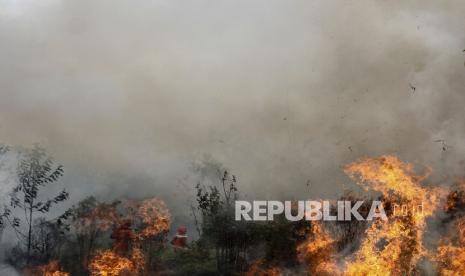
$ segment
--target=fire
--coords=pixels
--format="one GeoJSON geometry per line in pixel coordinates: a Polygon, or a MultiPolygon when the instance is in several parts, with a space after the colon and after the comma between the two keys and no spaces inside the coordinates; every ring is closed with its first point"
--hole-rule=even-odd
{"type": "Polygon", "coordinates": [[[444,241],[441,241],[442,244],[438,247],[437,256],[436,254],[435,259],[438,265],[438,272],[442,275],[446,276],[459,275],[465,275],[465,218],[462,218],[455,223],[455,225],[457,230],[456,234],[457,236],[454,241],[449,240],[448,242],[444,241]]]}
{"type": "Polygon", "coordinates": [[[113,225],[121,220],[119,215],[116,210],[115,206],[110,204],[100,203],[99,205],[92,209],[89,213],[81,215],[73,224],[75,228],[78,233],[86,233],[86,232],[99,230],[100,231],[106,231],[110,229],[113,225]]]}
{"type": "Polygon", "coordinates": [[[464,181],[460,181],[457,186],[458,188],[448,194],[444,210],[449,216],[453,223],[453,227],[447,238],[443,238],[438,246],[437,253],[434,259],[436,261],[438,272],[442,275],[448,276],[451,275],[465,275],[465,218],[464,214],[465,208],[465,188],[464,181]]]}
{"type": "Polygon", "coordinates": [[[396,201],[402,204],[408,203],[413,204],[423,204],[424,210],[415,214],[415,221],[418,223],[424,223],[425,217],[429,216],[437,209],[439,190],[427,189],[419,184],[431,174],[430,168],[424,175],[416,175],[412,164],[402,162],[397,156],[383,156],[379,158],[367,158],[357,163],[353,163],[346,166],[345,171],[352,178],[358,180],[358,184],[366,189],[370,189],[381,192],[386,199],[396,201]]]}
{"type": "Polygon", "coordinates": [[[465,182],[464,180],[460,180],[456,185],[457,186],[455,190],[451,192],[447,195],[446,202],[444,209],[445,212],[453,216],[462,210],[465,210],[465,182]]]}
{"type": "Polygon", "coordinates": [[[297,248],[299,259],[307,264],[310,275],[336,275],[340,274],[337,267],[334,256],[335,247],[335,242],[327,231],[323,227],[321,224],[315,221],[311,226],[311,232],[307,241],[299,245],[297,248]]]}
{"type": "Polygon", "coordinates": [[[66,272],[61,271],[61,269],[58,261],[54,260],[53,260],[48,263],[47,264],[28,269],[27,268],[25,272],[24,270],[24,275],[33,276],[70,276],[70,274],[66,272]]]}
{"type": "Polygon", "coordinates": [[[134,272],[134,274],[142,275],[144,271],[145,265],[145,257],[141,249],[140,241],[136,240],[134,242],[132,251],[131,256],[132,267],[134,272]]]}
{"type": "Polygon", "coordinates": [[[385,203],[392,204],[408,204],[412,206],[422,205],[422,212],[411,210],[400,216],[391,216],[388,221],[375,221],[366,232],[366,236],[354,258],[346,263],[346,275],[409,275],[415,272],[416,266],[420,258],[428,254],[422,243],[426,223],[425,219],[433,214],[438,204],[438,192],[432,189],[426,189],[419,184],[430,175],[430,170],[423,176],[416,175],[411,164],[405,163],[394,156],[383,156],[379,158],[367,158],[356,163],[350,164],[345,168],[345,172],[354,179],[360,179],[359,184],[367,189],[369,188],[382,193],[385,203]]]}
{"type": "Polygon", "coordinates": [[[126,215],[120,215],[116,213],[115,209],[108,209],[110,217],[116,215],[115,223],[127,226],[123,230],[119,229],[121,235],[115,235],[115,244],[121,245],[115,247],[111,250],[101,251],[97,253],[89,265],[89,269],[92,276],[114,276],[125,275],[126,272],[130,275],[143,275],[145,266],[145,256],[141,247],[142,239],[152,237],[162,233],[167,233],[170,228],[170,213],[165,203],[161,200],[156,198],[152,198],[139,202],[130,201],[126,202],[126,215]],[[135,231],[130,228],[135,220],[143,224],[139,231],[135,231]],[[129,243],[131,245],[129,250],[129,243]]]}
{"type": "Polygon", "coordinates": [[[402,222],[397,222],[390,225],[385,224],[380,221],[376,221],[367,231],[366,236],[362,244],[353,261],[347,263],[346,275],[403,275],[406,270],[410,275],[414,265],[412,257],[419,253],[416,250],[417,244],[409,229],[402,222]],[[409,245],[414,248],[408,248],[409,245]]]}
{"type": "Polygon", "coordinates": [[[89,268],[91,275],[96,276],[118,276],[125,272],[128,273],[134,271],[134,266],[133,262],[129,259],[118,255],[109,249],[105,251],[101,251],[97,253],[94,259],[90,262],[89,268]]]}
{"type": "Polygon", "coordinates": [[[249,269],[245,274],[245,276],[278,276],[283,275],[283,274],[279,268],[275,266],[267,266],[264,261],[264,260],[260,259],[252,263],[252,264],[249,269]]]}
{"type": "MultiPolygon", "coordinates": [[[[320,222],[312,222],[310,233],[306,241],[297,247],[298,258],[307,265],[307,271],[309,275],[379,276],[399,275],[421,275],[420,260],[435,261],[438,275],[465,275],[465,182],[461,182],[458,189],[447,196],[444,211],[454,223],[454,233],[447,238],[441,240],[436,251],[428,250],[423,243],[426,227],[426,219],[436,214],[441,199],[445,197],[445,190],[441,188],[431,188],[423,186],[422,182],[432,173],[429,168],[424,175],[418,175],[411,164],[403,162],[395,156],[384,156],[377,158],[366,158],[345,167],[344,171],[361,186],[365,189],[381,193],[381,198],[389,220],[376,219],[368,227],[360,239],[360,245],[356,248],[354,253],[348,256],[340,249],[341,241],[337,235],[337,224],[332,232],[327,231],[320,222]],[[396,207],[401,207],[400,213],[396,213],[396,207]]],[[[258,271],[254,265],[252,271],[258,271]]]]}
{"type": "Polygon", "coordinates": [[[60,271],[60,267],[58,261],[51,261],[46,265],[39,267],[39,268],[43,274],[43,276],[70,276],[70,274],[65,272],[60,271]]]}
{"type": "Polygon", "coordinates": [[[171,220],[169,211],[165,203],[161,200],[157,198],[150,199],[144,200],[138,209],[138,215],[142,218],[142,222],[147,226],[141,231],[140,236],[147,237],[154,236],[163,232],[169,231],[171,220]]]}

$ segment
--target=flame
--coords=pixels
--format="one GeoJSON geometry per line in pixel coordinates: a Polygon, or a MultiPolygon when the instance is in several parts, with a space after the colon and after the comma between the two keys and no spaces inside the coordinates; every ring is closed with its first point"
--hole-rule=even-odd
{"type": "Polygon", "coordinates": [[[43,274],[43,276],[70,276],[70,274],[69,273],[60,271],[60,267],[58,261],[55,260],[50,262],[47,265],[41,266],[39,268],[43,274]]]}
{"type": "Polygon", "coordinates": [[[434,260],[437,264],[437,268],[439,273],[446,276],[453,275],[465,275],[465,218],[463,213],[465,205],[465,183],[462,179],[457,185],[457,189],[448,194],[444,210],[453,220],[453,225],[454,227],[452,233],[446,238],[441,239],[434,260]]]}
{"type": "Polygon", "coordinates": [[[141,246],[139,241],[135,241],[134,244],[132,251],[131,258],[133,269],[133,271],[137,274],[143,274],[145,266],[145,257],[141,249],[141,246]]]}
{"type": "Polygon", "coordinates": [[[108,204],[102,203],[97,206],[91,210],[88,214],[82,214],[73,224],[75,228],[78,233],[86,233],[95,229],[102,231],[106,231],[110,229],[115,223],[119,223],[121,220],[120,216],[117,212],[115,206],[108,204]]]}
{"type": "Polygon", "coordinates": [[[423,176],[416,175],[411,164],[405,163],[394,156],[383,156],[379,158],[367,158],[355,163],[350,164],[345,168],[345,172],[354,179],[361,180],[357,182],[366,189],[370,188],[382,193],[385,203],[394,204],[400,204],[412,206],[422,206],[422,211],[409,210],[401,216],[391,216],[388,221],[375,220],[366,232],[366,237],[352,260],[346,262],[346,275],[409,275],[413,273],[420,258],[428,254],[422,243],[426,223],[425,219],[433,214],[437,207],[439,194],[436,190],[423,188],[420,183],[429,176],[430,170],[423,176]]]}
{"type": "Polygon", "coordinates": [[[359,162],[350,164],[346,166],[344,171],[353,179],[358,180],[358,184],[367,189],[371,189],[382,193],[384,197],[392,201],[396,201],[403,204],[409,203],[413,206],[423,204],[423,212],[418,212],[414,214],[415,222],[423,225],[425,217],[430,216],[436,209],[438,204],[439,196],[442,192],[438,189],[426,189],[419,184],[431,174],[429,167],[424,175],[416,175],[412,164],[402,162],[397,156],[383,156],[379,158],[368,158],[364,159],[359,162]]]}
{"type": "Polygon", "coordinates": [[[163,232],[168,232],[170,227],[171,219],[170,213],[165,203],[161,200],[157,198],[150,199],[144,200],[138,209],[138,214],[142,219],[143,222],[146,226],[140,233],[141,236],[146,237],[154,236],[163,232]]]}
{"type": "MultiPolygon", "coordinates": [[[[92,276],[117,276],[126,273],[130,273],[130,275],[142,275],[145,267],[145,257],[141,247],[141,243],[144,238],[152,237],[162,233],[167,233],[170,228],[171,218],[170,213],[164,202],[161,199],[155,198],[145,200],[140,203],[131,201],[126,202],[127,215],[123,216],[117,214],[115,209],[106,209],[110,212],[107,216],[103,215],[102,217],[112,217],[116,215],[115,222],[120,223],[128,220],[132,221],[136,220],[140,220],[144,226],[141,230],[131,234],[132,249],[129,257],[122,256],[114,251],[110,250],[97,252],[97,253],[89,265],[89,269],[92,276]]],[[[98,211],[92,215],[101,215],[98,211]]]]}
{"type": "Polygon", "coordinates": [[[339,275],[340,273],[337,267],[334,256],[334,249],[335,241],[319,222],[314,221],[311,226],[311,232],[308,239],[297,247],[297,251],[300,261],[305,262],[311,275],[339,275]]]}
{"type": "Polygon", "coordinates": [[[446,200],[445,206],[444,207],[444,211],[449,214],[453,215],[461,210],[465,208],[465,181],[463,180],[459,180],[459,181],[456,185],[456,189],[448,194],[446,200]]]}
{"type": "Polygon", "coordinates": [[[442,275],[446,276],[453,275],[465,275],[465,218],[462,218],[455,223],[457,231],[457,235],[456,242],[448,241],[441,241],[442,244],[438,247],[437,254],[435,257],[435,261],[437,262],[438,266],[438,272],[442,275]]]}
{"type": "Polygon", "coordinates": [[[118,255],[110,250],[104,251],[99,251],[91,262],[89,266],[90,271],[92,276],[118,276],[125,272],[130,272],[134,271],[134,266],[133,262],[129,259],[118,255]]]}
{"type": "Polygon", "coordinates": [[[279,268],[275,266],[268,266],[266,265],[264,260],[260,259],[251,264],[249,270],[243,275],[248,276],[278,276],[283,275],[283,274],[279,268]]]}
{"type": "Polygon", "coordinates": [[[70,276],[70,273],[65,272],[61,271],[59,263],[57,260],[53,260],[48,263],[44,265],[38,266],[31,268],[27,268],[24,272],[23,270],[24,275],[33,276],[70,276]]]}
{"type": "Polygon", "coordinates": [[[130,273],[130,275],[142,275],[144,270],[145,262],[145,257],[140,247],[140,243],[137,241],[135,241],[133,247],[132,252],[130,257],[124,257],[119,255],[111,250],[99,251],[90,263],[89,268],[92,276],[115,276],[124,275],[124,273],[130,273]]]}

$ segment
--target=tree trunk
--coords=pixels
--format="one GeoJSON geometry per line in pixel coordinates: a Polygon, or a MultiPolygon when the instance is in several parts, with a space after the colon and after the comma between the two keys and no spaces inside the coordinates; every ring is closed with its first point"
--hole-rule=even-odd
{"type": "Polygon", "coordinates": [[[0,245],[2,243],[2,239],[4,228],[4,226],[2,225],[0,225],[0,245]]]}
{"type": "Polygon", "coordinates": [[[28,246],[27,253],[27,264],[31,263],[30,262],[31,253],[32,239],[32,203],[31,204],[29,211],[29,224],[28,235],[28,239],[27,248],[28,246]]]}

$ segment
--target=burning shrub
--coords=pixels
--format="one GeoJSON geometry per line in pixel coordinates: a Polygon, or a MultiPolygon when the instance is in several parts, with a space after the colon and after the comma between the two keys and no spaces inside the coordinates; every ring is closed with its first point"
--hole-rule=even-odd
{"type": "MultiPolygon", "coordinates": [[[[165,204],[161,199],[153,198],[140,202],[130,201],[126,202],[124,213],[117,213],[115,208],[109,208],[110,216],[116,218],[113,222],[114,227],[111,236],[114,241],[112,250],[100,251],[96,254],[90,263],[89,268],[91,275],[111,276],[126,275],[123,273],[130,273],[130,275],[141,275],[145,269],[147,256],[142,249],[147,247],[142,245],[150,244],[157,235],[166,235],[170,227],[170,214],[165,204]],[[138,226],[135,230],[131,228],[136,222],[138,226]]],[[[94,214],[101,215],[100,210],[94,214]]],[[[106,227],[107,224],[101,224],[106,227]]]]}
{"type": "Polygon", "coordinates": [[[447,196],[446,201],[444,208],[445,213],[449,215],[449,219],[453,219],[457,217],[464,216],[465,214],[465,181],[461,180],[463,181],[461,181],[455,185],[454,190],[450,192],[447,196]]]}
{"type": "Polygon", "coordinates": [[[271,265],[266,263],[263,259],[260,259],[251,264],[248,271],[245,274],[245,276],[278,276],[282,275],[281,269],[276,266],[271,265]]]}
{"type": "Polygon", "coordinates": [[[61,271],[59,263],[57,260],[52,260],[54,261],[51,261],[47,264],[40,266],[39,266],[32,268],[27,269],[23,272],[25,276],[70,276],[70,274],[66,272],[61,271]]]}
{"type": "Polygon", "coordinates": [[[456,185],[455,189],[448,194],[444,208],[444,210],[448,216],[445,221],[449,227],[448,229],[447,238],[441,239],[438,247],[436,256],[434,258],[437,264],[437,269],[440,274],[445,276],[454,275],[465,275],[465,182],[461,181],[456,185]]]}
{"type": "Polygon", "coordinates": [[[109,249],[105,251],[99,251],[92,260],[89,265],[89,269],[92,276],[116,276],[125,275],[122,273],[129,273],[134,271],[134,263],[129,259],[118,255],[109,249]]]}
{"type": "Polygon", "coordinates": [[[359,177],[361,185],[366,188],[370,188],[383,194],[384,201],[393,204],[421,205],[425,207],[420,213],[409,210],[401,216],[395,216],[391,214],[389,221],[375,221],[367,231],[366,236],[360,248],[356,253],[352,261],[347,263],[347,275],[394,275],[413,274],[420,258],[427,255],[422,243],[426,223],[425,219],[435,211],[438,203],[437,193],[433,190],[429,190],[421,186],[420,182],[428,176],[429,172],[422,176],[415,175],[412,164],[405,163],[394,156],[385,156],[378,158],[368,158],[356,163],[350,164],[344,170],[353,178],[359,177]]]}
{"type": "Polygon", "coordinates": [[[164,232],[168,232],[171,224],[170,219],[170,213],[164,202],[162,200],[155,198],[144,200],[138,209],[138,214],[141,218],[143,223],[145,224],[145,228],[141,231],[140,235],[143,237],[152,237],[164,232]]]}
{"type": "Polygon", "coordinates": [[[308,272],[312,275],[335,275],[339,274],[335,259],[335,248],[336,242],[324,228],[321,223],[314,221],[311,225],[311,232],[308,239],[297,247],[297,250],[300,260],[307,265],[308,272]]]}
{"type": "Polygon", "coordinates": [[[462,218],[455,223],[456,229],[456,233],[451,238],[441,241],[441,245],[438,247],[437,254],[435,257],[438,267],[438,272],[442,275],[448,276],[451,275],[465,275],[465,218],[462,218]]]}

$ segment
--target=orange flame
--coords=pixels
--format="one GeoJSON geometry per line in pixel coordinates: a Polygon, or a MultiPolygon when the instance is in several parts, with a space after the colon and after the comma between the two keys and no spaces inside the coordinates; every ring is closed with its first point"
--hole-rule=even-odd
{"type": "MultiPolygon", "coordinates": [[[[140,203],[129,201],[127,203],[128,214],[125,218],[118,216],[116,220],[118,222],[129,220],[141,219],[144,227],[139,231],[130,235],[130,239],[132,242],[132,248],[130,257],[125,257],[116,252],[111,250],[101,251],[97,253],[89,265],[89,269],[92,276],[115,276],[124,275],[124,273],[129,273],[129,275],[142,275],[145,267],[145,256],[141,249],[141,243],[143,238],[151,237],[163,233],[168,232],[170,227],[170,212],[162,200],[155,198],[145,200],[140,203]]],[[[113,216],[114,209],[110,209],[109,216],[113,216]]]]}
{"type": "Polygon", "coordinates": [[[243,275],[248,276],[278,276],[283,275],[281,271],[278,267],[274,266],[268,266],[266,265],[264,260],[260,259],[251,264],[249,270],[243,275]]]}
{"type": "Polygon", "coordinates": [[[366,232],[366,237],[363,241],[361,246],[351,261],[346,262],[346,275],[409,275],[413,273],[420,258],[426,255],[427,251],[423,246],[422,241],[425,230],[425,219],[436,210],[438,203],[438,193],[432,189],[427,189],[421,186],[420,182],[429,176],[430,171],[421,177],[415,174],[412,165],[403,162],[394,156],[383,156],[379,158],[367,158],[356,163],[350,164],[345,168],[345,172],[354,179],[360,178],[359,184],[366,188],[370,188],[383,194],[385,202],[392,204],[408,204],[412,206],[422,205],[422,212],[409,210],[401,216],[391,216],[388,221],[374,221],[371,226],[366,232]]]}
{"type": "Polygon", "coordinates": [[[442,275],[446,276],[459,275],[465,275],[465,217],[456,222],[456,227],[458,236],[456,242],[448,241],[450,242],[441,241],[442,245],[439,246],[435,259],[438,265],[438,272],[442,275]]]}
{"type": "Polygon", "coordinates": [[[106,231],[110,229],[114,224],[119,222],[121,219],[114,206],[105,203],[101,203],[90,212],[88,214],[84,214],[77,219],[74,223],[74,227],[78,233],[84,233],[89,231],[93,229],[97,229],[101,231],[106,231]]]}
{"type": "Polygon", "coordinates": [[[335,242],[328,232],[323,227],[320,223],[315,221],[311,226],[311,232],[308,239],[297,247],[299,259],[307,264],[310,275],[336,275],[340,274],[337,267],[334,256],[334,248],[335,242]]]}
{"type": "Polygon", "coordinates": [[[146,237],[154,236],[163,232],[169,231],[171,220],[170,212],[163,201],[157,198],[151,198],[143,201],[141,205],[138,209],[138,214],[142,219],[143,223],[147,226],[140,232],[141,236],[146,237]]]}
{"type": "Polygon", "coordinates": [[[465,205],[465,183],[462,179],[457,185],[457,189],[448,194],[445,207],[445,212],[451,216],[451,218],[455,219],[453,224],[454,228],[451,234],[449,233],[448,237],[441,240],[435,257],[434,258],[437,264],[438,274],[447,276],[458,275],[465,275],[465,218],[463,213],[465,205]]]}
{"type": "Polygon", "coordinates": [[[53,260],[48,263],[44,265],[35,267],[31,269],[26,269],[26,271],[24,271],[24,275],[37,276],[70,276],[70,274],[66,272],[61,271],[60,266],[58,261],[54,260],[53,260]]]}
{"type": "Polygon", "coordinates": [[[125,272],[128,273],[134,271],[134,263],[129,259],[118,255],[110,250],[104,251],[99,251],[91,262],[89,266],[90,271],[92,276],[118,276],[125,272]]]}

